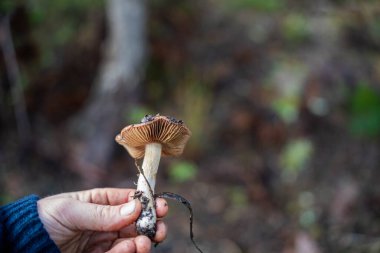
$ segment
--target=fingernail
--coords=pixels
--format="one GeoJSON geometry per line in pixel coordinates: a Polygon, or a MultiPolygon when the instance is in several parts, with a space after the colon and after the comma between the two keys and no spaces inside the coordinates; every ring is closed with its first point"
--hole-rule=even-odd
{"type": "Polygon", "coordinates": [[[132,200],[134,201],[129,202],[122,207],[120,211],[120,214],[123,216],[127,216],[133,213],[135,209],[136,205],[136,200],[132,200]]]}

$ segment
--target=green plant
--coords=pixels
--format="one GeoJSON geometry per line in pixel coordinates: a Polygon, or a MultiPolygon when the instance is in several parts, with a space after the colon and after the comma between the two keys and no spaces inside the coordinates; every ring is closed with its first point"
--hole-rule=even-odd
{"type": "Polygon", "coordinates": [[[0,2],[0,13],[1,15],[7,13],[8,13],[15,8],[16,3],[14,2],[16,1],[8,0],[3,0],[1,1],[0,2]]]}
{"type": "Polygon", "coordinates": [[[308,21],[306,17],[300,14],[290,14],[285,17],[283,22],[282,31],[284,38],[288,41],[294,45],[304,41],[308,39],[310,35],[311,31],[310,33],[308,26],[308,21]]]}
{"type": "Polygon", "coordinates": [[[305,167],[306,163],[310,158],[312,154],[313,150],[313,146],[311,142],[307,139],[298,139],[294,140],[291,140],[285,147],[280,155],[280,163],[283,168],[283,175],[288,179],[293,180],[304,167],[305,167]]]}
{"type": "Polygon", "coordinates": [[[104,0],[97,0],[93,1],[89,0],[80,1],[68,0],[51,1],[37,0],[25,2],[24,5],[28,10],[29,18],[33,26],[32,34],[34,38],[43,50],[41,51],[42,53],[41,63],[42,67],[50,66],[55,60],[55,54],[56,50],[75,38],[80,30],[86,23],[87,16],[94,10],[103,8],[104,0]]]}
{"type": "Polygon", "coordinates": [[[170,180],[174,181],[175,182],[180,183],[192,180],[195,178],[198,170],[196,165],[192,163],[184,161],[178,161],[173,163],[172,163],[170,167],[169,168],[169,174],[170,180]]]}
{"type": "Polygon", "coordinates": [[[375,137],[380,135],[380,92],[369,86],[370,85],[362,84],[357,87],[349,100],[349,122],[348,126],[351,133],[360,137],[375,137]]]}
{"type": "Polygon", "coordinates": [[[225,0],[224,2],[226,6],[227,6],[235,10],[247,9],[248,8],[254,10],[268,12],[272,12],[277,11],[283,8],[284,8],[285,4],[283,0],[225,0]]]}

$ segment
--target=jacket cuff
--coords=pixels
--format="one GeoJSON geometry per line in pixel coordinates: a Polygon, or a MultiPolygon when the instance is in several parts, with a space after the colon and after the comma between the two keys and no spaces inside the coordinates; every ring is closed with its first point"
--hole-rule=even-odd
{"type": "Polygon", "coordinates": [[[30,195],[17,201],[0,208],[0,213],[1,221],[4,230],[3,233],[4,238],[3,245],[5,252],[13,252],[17,253],[30,252],[55,252],[59,253],[60,252],[58,248],[50,238],[48,233],[43,226],[38,214],[37,206],[38,196],[34,195],[30,195]]]}

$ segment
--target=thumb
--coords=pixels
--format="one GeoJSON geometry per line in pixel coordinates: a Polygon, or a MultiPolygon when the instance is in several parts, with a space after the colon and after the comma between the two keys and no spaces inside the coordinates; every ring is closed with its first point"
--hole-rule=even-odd
{"type": "Polygon", "coordinates": [[[133,200],[128,203],[116,206],[104,205],[95,204],[76,201],[70,204],[70,208],[68,208],[68,215],[67,217],[77,229],[82,230],[105,231],[116,231],[120,229],[133,223],[138,217],[141,211],[141,203],[137,200],[133,200]]]}

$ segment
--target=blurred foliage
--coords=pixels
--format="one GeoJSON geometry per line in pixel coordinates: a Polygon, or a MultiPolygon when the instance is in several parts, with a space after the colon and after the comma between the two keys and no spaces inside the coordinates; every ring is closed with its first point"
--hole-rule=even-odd
{"type": "Polygon", "coordinates": [[[313,97],[308,103],[308,108],[312,114],[319,116],[326,116],[329,112],[329,108],[330,110],[328,103],[325,98],[319,97],[313,97]]]}
{"type": "Polygon", "coordinates": [[[234,10],[249,9],[266,12],[272,12],[280,10],[285,7],[285,1],[283,0],[264,0],[266,1],[260,0],[223,0],[223,2],[227,7],[232,9],[234,10]]]}
{"type": "Polygon", "coordinates": [[[191,141],[189,142],[188,147],[192,153],[196,151],[201,152],[207,145],[207,136],[209,121],[208,116],[210,112],[213,100],[212,94],[209,86],[202,83],[202,81],[198,79],[194,72],[189,72],[180,83],[182,84],[176,87],[176,102],[178,106],[178,113],[182,117],[192,133],[191,141]]]}
{"type": "Polygon", "coordinates": [[[298,200],[299,210],[300,208],[299,221],[300,225],[305,228],[310,228],[315,223],[317,219],[314,207],[315,202],[313,193],[306,191],[308,192],[301,192],[299,195],[298,200]]]}
{"type": "Polygon", "coordinates": [[[240,186],[232,186],[228,188],[228,196],[232,204],[236,207],[242,207],[246,206],[249,202],[247,193],[245,188],[240,186]]]}
{"type": "Polygon", "coordinates": [[[279,114],[284,121],[289,123],[293,122],[297,119],[298,115],[299,100],[297,97],[291,96],[293,97],[285,97],[277,99],[273,101],[273,107],[275,111],[279,114]]]}
{"type": "Polygon", "coordinates": [[[365,50],[380,50],[380,19],[378,1],[363,1],[355,7],[355,11],[346,13],[344,17],[343,26],[345,31],[345,35],[348,39],[349,44],[350,44],[358,49],[365,50]]]}
{"type": "Polygon", "coordinates": [[[42,68],[50,66],[57,61],[56,57],[62,57],[57,54],[58,49],[62,47],[77,37],[80,30],[86,23],[87,13],[90,13],[95,10],[102,10],[104,7],[104,0],[86,0],[82,1],[68,0],[49,1],[43,0],[33,0],[27,2],[26,8],[28,8],[29,20],[33,26],[32,34],[34,39],[43,50],[41,50],[42,55],[40,63],[42,68]]]}
{"type": "Polygon", "coordinates": [[[302,227],[307,228],[311,227],[316,221],[317,218],[316,215],[315,211],[312,209],[308,209],[302,212],[301,213],[299,218],[299,222],[302,227]]]}
{"type": "Polygon", "coordinates": [[[142,118],[146,115],[155,115],[160,112],[152,112],[148,107],[141,105],[136,105],[130,110],[126,116],[126,120],[129,124],[133,124],[140,123],[142,118]]]}
{"type": "Polygon", "coordinates": [[[274,97],[271,102],[272,107],[277,114],[281,117],[283,121],[287,123],[291,123],[295,122],[298,118],[299,109],[301,100],[301,94],[303,86],[303,82],[308,72],[308,68],[296,60],[289,60],[279,59],[274,65],[266,88],[270,90],[274,93],[274,97]]]}
{"type": "Polygon", "coordinates": [[[298,205],[303,209],[307,209],[312,208],[315,203],[315,198],[313,193],[308,191],[304,192],[301,192],[298,197],[298,205]]]}
{"type": "Polygon", "coordinates": [[[16,5],[16,1],[14,0],[3,0],[1,1],[0,2],[0,15],[3,15],[9,13],[14,9],[16,5]]]}
{"type": "Polygon", "coordinates": [[[307,161],[310,159],[313,152],[313,146],[311,142],[307,139],[294,139],[289,141],[283,150],[280,156],[280,163],[284,169],[283,174],[284,172],[285,179],[292,181],[305,166],[307,161]]]}
{"type": "Polygon", "coordinates": [[[177,183],[181,183],[192,180],[196,177],[198,169],[197,166],[193,163],[185,161],[176,161],[172,163],[171,164],[169,168],[169,176],[171,181],[177,183]]]}
{"type": "Polygon", "coordinates": [[[350,104],[350,115],[349,128],[353,134],[364,137],[375,137],[380,135],[380,92],[366,84],[362,84],[357,87],[354,92],[349,102],[350,104]]]}
{"type": "Polygon", "coordinates": [[[54,25],[58,25],[58,27],[62,27],[76,25],[80,25],[84,18],[83,14],[89,11],[94,8],[104,8],[104,0],[85,0],[81,1],[69,0],[58,0],[54,1],[38,0],[28,1],[28,7],[30,11],[32,20],[35,24],[49,26],[54,25]],[[47,24],[46,22],[51,22],[47,24]]]}
{"type": "Polygon", "coordinates": [[[192,132],[192,136],[186,148],[185,155],[195,157],[202,153],[207,146],[208,126],[208,118],[213,102],[213,98],[212,87],[210,83],[204,80],[201,69],[191,59],[193,56],[190,51],[192,41],[192,37],[198,24],[200,11],[198,3],[186,0],[184,1],[156,0],[150,2],[151,16],[148,23],[150,50],[150,56],[147,67],[147,79],[144,85],[144,89],[143,100],[151,105],[152,108],[172,115],[183,120],[192,132]]]}
{"type": "Polygon", "coordinates": [[[296,46],[303,42],[308,41],[306,40],[310,39],[311,33],[308,26],[308,21],[307,17],[301,14],[297,13],[291,13],[284,18],[282,28],[282,32],[284,37],[292,46],[296,46]]]}

